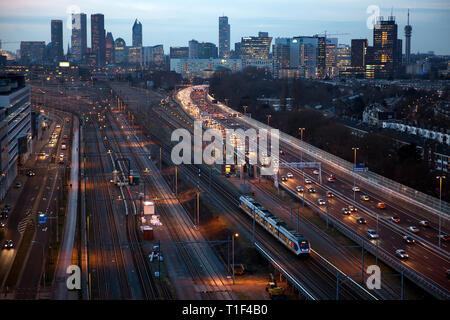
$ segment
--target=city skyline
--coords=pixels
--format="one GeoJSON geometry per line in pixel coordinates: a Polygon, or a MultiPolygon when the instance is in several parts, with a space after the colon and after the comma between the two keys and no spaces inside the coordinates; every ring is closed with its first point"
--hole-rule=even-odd
{"type": "MultiPolygon", "coordinates": [[[[228,17],[231,26],[230,49],[234,49],[234,43],[239,41],[241,37],[254,35],[261,31],[268,32],[273,38],[290,36],[311,35],[324,32],[333,33],[349,33],[349,35],[339,36],[339,43],[349,44],[352,38],[367,38],[372,43],[372,30],[367,28],[366,21],[371,14],[366,13],[367,6],[365,2],[357,3],[351,1],[337,9],[333,3],[328,6],[329,10],[318,9],[310,6],[309,2],[305,3],[303,12],[307,10],[311,13],[303,17],[300,13],[298,20],[291,14],[299,6],[284,0],[280,5],[286,5],[286,13],[267,16],[268,13],[281,11],[270,11],[272,5],[263,1],[259,7],[244,14],[231,5],[223,10],[201,8],[194,12],[182,3],[169,6],[188,10],[189,15],[177,15],[178,10],[170,13],[168,6],[135,1],[125,8],[114,2],[102,9],[98,4],[89,5],[83,1],[79,1],[79,9],[88,15],[99,13],[105,14],[105,30],[112,33],[114,39],[121,37],[131,46],[132,40],[132,25],[136,18],[143,24],[143,46],[163,44],[167,49],[171,46],[185,46],[190,39],[218,44],[218,17],[223,14],[228,17]],[[120,18],[117,13],[118,7],[123,13],[120,18]]],[[[67,27],[69,14],[65,12],[70,5],[64,1],[52,8],[45,4],[33,11],[27,1],[19,1],[12,4],[5,4],[10,8],[0,15],[0,37],[3,49],[14,51],[19,49],[20,41],[43,41],[50,42],[50,20],[63,19],[63,46],[65,51],[70,40],[71,32],[67,27]],[[27,4],[26,10],[18,10],[27,4]]],[[[450,54],[450,42],[440,41],[441,37],[428,37],[429,34],[444,36],[450,24],[446,18],[450,9],[449,5],[443,1],[433,1],[427,8],[419,7],[419,1],[408,2],[411,13],[410,22],[414,29],[411,44],[411,53],[433,51],[437,54],[450,54]]],[[[407,22],[407,6],[400,8],[393,7],[393,13],[401,31],[407,22]]],[[[383,1],[380,13],[381,16],[387,17],[391,11],[390,3],[383,1]]],[[[405,39],[402,31],[398,38],[405,39]]],[[[88,36],[88,46],[91,46],[91,40],[88,36]]],[[[90,23],[88,23],[88,35],[90,31],[90,23]]],[[[400,6],[407,3],[395,3],[400,6]]],[[[197,1],[199,5],[205,1],[197,1]]]]}

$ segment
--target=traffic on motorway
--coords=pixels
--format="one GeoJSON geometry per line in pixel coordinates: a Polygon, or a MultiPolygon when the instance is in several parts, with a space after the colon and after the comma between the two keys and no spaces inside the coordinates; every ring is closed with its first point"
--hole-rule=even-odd
{"type": "MultiPolygon", "coordinates": [[[[281,166],[278,173],[278,179],[282,188],[291,191],[292,195],[304,201],[311,207],[337,220],[356,234],[366,239],[400,263],[443,289],[448,291],[449,286],[447,276],[447,272],[450,268],[448,252],[449,238],[446,230],[442,230],[439,237],[438,226],[429,222],[426,212],[410,212],[408,208],[400,207],[398,203],[392,201],[389,195],[385,198],[358,186],[358,179],[354,183],[352,177],[346,177],[331,171],[328,167],[299,169],[294,167],[281,166]]],[[[201,120],[205,128],[215,128],[223,131],[227,128],[241,128],[245,130],[250,127],[242,113],[222,108],[220,103],[211,98],[203,98],[207,91],[204,86],[184,89],[180,91],[177,96],[184,110],[196,120],[201,120]]],[[[281,150],[278,156],[279,161],[285,163],[314,160],[306,154],[301,154],[300,150],[294,150],[280,141],[281,150]]]]}

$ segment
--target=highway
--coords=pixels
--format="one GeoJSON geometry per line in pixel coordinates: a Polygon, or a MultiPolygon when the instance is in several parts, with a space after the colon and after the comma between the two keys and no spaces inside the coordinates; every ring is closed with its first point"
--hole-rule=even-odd
{"type": "MultiPolygon", "coordinates": [[[[32,177],[25,177],[23,173],[18,175],[18,179],[24,183],[19,197],[13,200],[12,207],[6,225],[5,239],[13,239],[15,246],[12,250],[2,250],[0,258],[2,286],[4,292],[8,286],[8,298],[13,296],[18,299],[33,299],[41,295],[44,290],[43,282],[44,255],[47,255],[47,249],[51,241],[56,241],[56,218],[57,206],[61,204],[64,175],[64,167],[56,163],[56,154],[66,151],[60,150],[64,135],[70,136],[70,124],[63,121],[67,114],[60,112],[55,112],[47,110],[46,116],[54,121],[42,135],[42,140],[35,144],[38,149],[31,154],[27,164],[32,168],[36,175],[32,177]],[[48,221],[46,225],[37,225],[37,212],[47,213],[48,221]],[[21,243],[25,232],[31,233],[32,238],[27,238],[26,243],[21,243]],[[15,260],[18,249],[22,250],[22,258],[15,260]]],[[[14,192],[11,186],[10,194],[14,192]]],[[[47,282],[51,279],[46,278],[47,282]]]]}
{"type": "MultiPolygon", "coordinates": [[[[317,183],[317,179],[311,171],[305,170],[305,175],[313,180],[313,184],[317,192],[313,194],[305,193],[305,200],[309,205],[318,210],[325,211],[324,207],[317,204],[318,198],[328,199],[328,214],[332,217],[340,221],[351,230],[355,231],[362,238],[366,238],[365,231],[369,228],[378,229],[381,236],[378,242],[378,248],[404,266],[412,269],[422,277],[448,292],[448,280],[444,271],[450,268],[447,252],[437,249],[432,245],[424,244],[431,235],[433,229],[421,233],[425,233],[425,239],[412,235],[419,241],[414,245],[408,246],[407,250],[411,258],[405,261],[398,260],[393,254],[398,248],[407,248],[402,238],[406,234],[412,234],[406,228],[401,229],[379,214],[373,214],[374,206],[380,199],[353,202],[353,193],[351,189],[353,184],[349,184],[336,173],[336,182],[325,182],[322,186],[317,183]],[[355,213],[350,216],[342,215],[342,209],[352,204],[359,208],[358,215],[366,218],[368,225],[359,225],[355,223],[355,213]],[[330,199],[325,195],[330,189],[336,196],[330,199]],[[349,191],[352,197],[349,201],[349,191]],[[378,224],[376,218],[378,215],[378,224]]],[[[248,125],[245,121],[245,117],[237,117],[230,121],[228,115],[220,108],[209,104],[198,104],[204,108],[200,111],[214,115],[217,122],[222,123],[224,127],[235,128],[240,126],[246,129],[248,125]],[[232,125],[232,121],[238,124],[232,125]]],[[[281,185],[286,189],[292,191],[294,195],[303,198],[303,194],[298,194],[295,190],[296,186],[306,187],[303,179],[302,172],[298,169],[286,169],[280,168],[280,177],[290,171],[294,177],[281,185]]],[[[391,213],[391,208],[396,206],[383,198],[387,205],[383,215],[388,217],[389,214],[400,216],[401,220],[408,222],[408,219],[418,219],[412,215],[404,217],[399,213],[391,213]]],[[[178,95],[188,111],[194,103],[191,99],[190,89],[184,89],[184,93],[178,95]]],[[[281,141],[281,149],[287,151],[287,158],[281,157],[279,161],[291,161],[295,160],[292,149],[281,141]]],[[[324,181],[332,173],[323,169],[324,181]]],[[[201,114],[198,112],[191,109],[192,114],[201,114]]],[[[446,249],[445,243],[442,249],[446,249]]],[[[306,154],[303,159],[307,159],[306,154]]],[[[369,197],[373,195],[369,192],[369,197]]],[[[365,192],[363,188],[361,193],[365,192]]]]}

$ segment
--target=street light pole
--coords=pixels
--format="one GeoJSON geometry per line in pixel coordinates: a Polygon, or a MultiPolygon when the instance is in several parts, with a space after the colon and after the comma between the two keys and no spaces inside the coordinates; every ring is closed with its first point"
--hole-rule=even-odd
{"type": "Polygon", "coordinates": [[[233,286],[235,283],[235,276],[234,259],[234,239],[240,235],[238,233],[234,233],[232,236],[232,272],[233,286]]]}
{"type": "Polygon", "coordinates": [[[439,223],[438,229],[438,245],[440,248],[441,244],[441,223],[442,205],[442,180],[447,178],[445,177],[447,176],[440,175],[442,176],[437,176],[436,179],[439,179],[439,187],[440,193],[439,191],[440,197],[439,195],[440,205],[440,211],[438,219],[439,223]]]}
{"type": "Polygon", "coordinates": [[[355,170],[356,164],[356,159],[357,151],[360,149],[357,147],[352,147],[352,149],[354,152],[354,167],[353,171],[354,181],[353,191],[354,197],[354,202],[356,199],[356,193],[355,189],[356,185],[356,174],[355,170]]]}
{"type": "MultiPolygon", "coordinates": [[[[303,128],[299,128],[301,140],[301,146],[303,143],[303,132],[304,132],[306,128],[302,127],[303,128]]],[[[303,155],[302,146],[300,149],[301,155],[301,159],[300,161],[302,164],[303,160],[303,155]]]]}

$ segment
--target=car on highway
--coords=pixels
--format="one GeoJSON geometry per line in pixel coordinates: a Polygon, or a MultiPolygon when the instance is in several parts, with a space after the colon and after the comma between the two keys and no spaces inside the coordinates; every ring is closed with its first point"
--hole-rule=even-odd
{"type": "Polygon", "coordinates": [[[229,178],[231,176],[230,173],[231,172],[226,172],[225,175],[225,177],[229,178]]]}
{"type": "Polygon", "coordinates": [[[30,169],[30,171],[29,169],[26,173],[26,175],[30,177],[35,176],[35,172],[34,171],[30,169]]]}
{"type": "Polygon", "coordinates": [[[395,223],[399,223],[400,222],[400,218],[396,216],[392,216],[391,218],[390,216],[390,220],[395,223]]]}
{"type": "Polygon", "coordinates": [[[66,144],[64,143],[61,144],[61,149],[64,150],[68,149],[67,148],[66,144]]]}
{"type": "Polygon", "coordinates": [[[334,197],[334,195],[331,191],[327,191],[326,194],[327,197],[330,198],[334,197]]]}
{"type": "Polygon", "coordinates": [[[8,240],[4,243],[3,248],[6,249],[10,249],[14,247],[14,244],[12,240],[8,240]]]}
{"type": "Polygon", "coordinates": [[[316,192],[315,188],[311,187],[309,189],[308,187],[308,192],[311,193],[316,193],[316,192]]]}
{"type": "Polygon", "coordinates": [[[368,195],[361,195],[360,199],[361,197],[361,200],[365,201],[369,201],[370,199],[368,195]]]}
{"type": "Polygon", "coordinates": [[[336,180],[331,178],[332,177],[328,177],[327,180],[329,182],[333,182],[336,180]]]}
{"type": "Polygon", "coordinates": [[[329,177],[329,179],[334,180],[332,181],[336,180],[336,178],[334,174],[330,174],[329,177]]]}
{"type": "Polygon", "coordinates": [[[403,259],[408,259],[409,256],[408,255],[406,251],[402,249],[397,249],[399,250],[396,250],[395,254],[398,258],[403,259]]]}
{"type": "Polygon", "coordinates": [[[418,233],[419,232],[419,228],[415,226],[412,226],[408,227],[408,230],[414,233],[418,233]]]}
{"type": "Polygon", "coordinates": [[[357,192],[361,191],[360,190],[360,188],[356,186],[354,186],[353,188],[352,186],[352,191],[357,192]]]}
{"type": "Polygon", "coordinates": [[[3,222],[0,223],[0,228],[3,229],[5,228],[6,224],[3,222]]]}
{"type": "Polygon", "coordinates": [[[304,190],[301,186],[297,186],[296,189],[297,192],[299,193],[303,193],[304,191],[304,190]]]}
{"type": "Polygon", "coordinates": [[[321,199],[318,199],[317,202],[319,205],[325,205],[326,204],[325,200],[321,199]]]}
{"type": "Polygon", "coordinates": [[[307,185],[312,184],[312,181],[309,179],[305,179],[305,184],[307,185]]]}
{"type": "Polygon", "coordinates": [[[319,170],[313,170],[313,174],[318,175],[319,175],[319,170]]]}
{"type": "Polygon", "coordinates": [[[287,173],[287,178],[293,178],[293,174],[290,172],[287,173]]]}
{"type": "Polygon", "coordinates": [[[285,152],[282,150],[280,150],[279,153],[281,155],[285,155],[285,152]]]}
{"type": "Polygon", "coordinates": [[[367,235],[369,239],[375,239],[379,238],[379,236],[377,232],[375,232],[377,231],[373,229],[369,229],[367,232],[367,235]]]}
{"type": "Polygon", "coordinates": [[[346,208],[342,208],[342,213],[345,215],[350,215],[351,213],[351,212],[349,208],[345,207],[346,208]]]}
{"type": "Polygon", "coordinates": [[[11,210],[9,209],[11,209],[11,205],[9,204],[5,204],[3,209],[11,210]]]}
{"type": "Polygon", "coordinates": [[[377,208],[381,209],[385,209],[386,208],[386,204],[383,202],[378,202],[377,204],[377,208]]]}
{"type": "Polygon", "coordinates": [[[68,135],[63,135],[63,139],[68,139],[68,135]]]}
{"type": "Polygon", "coordinates": [[[22,187],[22,183],[20,181],[15,184],[15,188],[21,188],[22,187]]]}
{"type": "Polygon", "coordinates": [[[348,207],[351,212],[356,212],[359,210],[357,208],[352,205],[349,205],[348,207]]]}
{"type": "Polygon", "coordinates": [[[424,227],[428,227],[430,226],[430,222],[426,220],[423,220],[418,223],[424,227]]]}
{"type": "Polygon", "coordinates": [[[56,126],[57,129],[61,128],[61,126],[62,125],[58,124],[56,126]]]}
{"type": "Polygon", "coordinates": [[[445,234],[442,234],[439,236],[442,241],[447,242],[450,240],[450,239],[449,235],[445,234]]]}
{"type": "Polygon", "coordinates": [[[413,244],[415,243],[415,239],[408,235],[404,235],[406,236],[403,236],[403,240],[407,243],[409,244],[413,244]]]}
{"type": "Polygon", "coordinates": [[[48,157],[48,156],[49,155],[44,152],[40,152],[38,155],[39,159],[44,160],[48,157]]]}
{"type": "Polygon", "coordinates": [[[360,217],[356,219],[356,222],[359,224],[366,224],[366,222],[365,218],[361,217],[360,217]]]}
{"type": "Polygon", "coordinates": [[[3,219],[7,219],[8,217],[9,210],[8,210],[4,208],[0,214],[0,218],[3,219]]]}
{"type": "Polygon", "coordinates": [[[286,180],[287,182],[287,177],[283,175],[282,177],[281,175],[281,181],[285,182],[286,180]]]}

